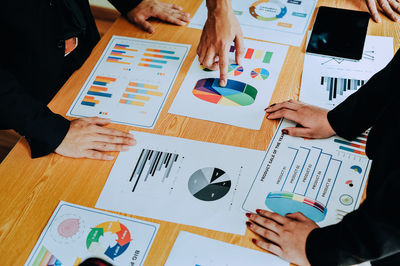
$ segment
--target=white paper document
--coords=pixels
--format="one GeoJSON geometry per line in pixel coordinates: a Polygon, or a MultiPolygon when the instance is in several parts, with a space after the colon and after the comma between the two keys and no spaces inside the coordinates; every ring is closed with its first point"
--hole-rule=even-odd
{"type": "Polygon", "coordinates": [[[120,152],[96,205],[99,208],[137,215],[231,233],[244,234],[246,218],[241,206],[246,195],[256,174],[265,152],[224,145],[208,143],[172,137],[139,132],[131,132],[137,141],[137,145],[126,152],[120,152]]]}
{"type": "Polygon", "coordinates": [[[181,231],[178,236],[167,260],[164,266],[179,266],[186,265],[209,266],[241,266],[245,265],[258,266],[289,266],[289,263],[272,254],[266,252],[262,252],[230,244],[184,231],[181,231]]]}
{"type": "Polygon", "coordinates": [[[31,253],[25,265],[39,266],[40,265],[56,266],[65,265],[77,266],[86,259],[93,257],[101,258],[115,265],[142,265],[144,262],[153,242],[159,226],[158,224],[143,221],[118,215],[61,201],[43,231],[37,243],[31,253]]]}
{"type": "Polygon", "coordinates": [[[307,103],[328,109],[332,109],[343,101],[349,96],[355,92],[371,78],[376,73],[386,66],[393,56],[393,37],[371,36],[367,36],[364,47],[363,58],[359,61],[354,61],[308,54],[305,55],[300,94],[300,100],[307,103]]]}
{"type": "Polygon", "coordinates": [[[367,137],[366,133],[352,141],[348,141],[336,136],[326,139],[307,139],[285,135],[280,131],[285,128],[296,126],[296,123],[286,120],[282,120],[275,133],[262,164],[243,205],[244,210],[253,212],[257,209],[268,209],[283,215],[289,213],[300,212],[320,225],[324,226],[336,223],[342,219],[344,215],[358,208],[370,170],[371,162],[365,154],[365,148],[367,137]]]}
{"type": "MultiPolygon", "coordinates": [[[[300,46],[306,32],[316,4],[317,0],[232,0],[232,7],[242,29],[244,37],[280,43],[295,46],[300,46]]],[[[203,29],[205,23],[207,18],[207,8],[204,0],[190,22],[189,27],[203,29]]]]}
{"type": "Polygon", "coordinates": [[[260,130],[265,114],[264,110],[268,105],[276,84],[288,50],[288,46],[274,44],[249,40],[245,40],[244,43],[246,48],[244,56],[240,65],[235,64],[235,47],[231,45],[230,52],[230,59],[231,63],[228,68],[228,82],[226,87],[219,87],[219,71],[211,71],[205,68],[200,65],[197,57],[195,58],[177,95],[169,111],[170,113],[247,128],[260,130]]]}
{"type": "Polygon", "coordinates": [[[138,127],[153,128],[188,52],[190,49],[190,45],[131,38],[119,36],[113,36],[104,51],[66,115],[77,117],[90,117],[94,116],[108,118],[113,122],[138,127]]]}

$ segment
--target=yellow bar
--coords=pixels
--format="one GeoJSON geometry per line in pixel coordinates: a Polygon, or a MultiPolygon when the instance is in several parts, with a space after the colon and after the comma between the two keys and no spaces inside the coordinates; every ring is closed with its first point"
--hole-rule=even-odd
{"type": "Polygon", "coordinates": [[[263,57],[264,51],[262,50],[256,50],[255,57],[257,59],[261,59],[263,57]]]}
{"type": "Polygon", "coordinates": [[[157,96],[161,96],[164,94],[162,92],[156,91],[147,91],[148,96],[149,95],[157,96]]]}
{"type": "Polygon", "coordinates": [[[136,52],[139,51],[135,49],[125,48],[120,47],[122,48],[117,47],[116,49],[115,47],[112,49],[117,50],[124,50],[136,52]]]}
{"type": "Polygon", "coordinates": [[[143,86],[138,86],[139,83],[137,82],[129,82],[129,84],[127,85],[140,88],[154,89],[158,89],[158,86],[157,85],[143,84],[143,86]]]}
{"type": "Polygon", "coordinates": [[[106,60],[108,62],[114,63],[127,64],[129,65],[131,63],[127,62],[120,62],[116,61],[106,60]]]}
{"type": "Polygon", "coordinates": [[[130,101],[130,104],[133,105],[138,106],[142,106],[142,107],[146,104],[144,102],[130,101]]]}
{"type": "Polygon", "coordinates": [[[85,102],[89,102],[97,104],[99,104],[99,100],[96,100],[85,98],[84,99],[85,102]]]}
{"type": "Polygon", "coordinates": [[[94,88],[90,88],[89,91],[98,92],[104,92],[104,90],[102,90],[94,88]]]}
{"type": "Polygon", "coordinates": [[[149,101],[150,99],[150,97],[141,95],[135,95],[135,99],[149,101]]]}

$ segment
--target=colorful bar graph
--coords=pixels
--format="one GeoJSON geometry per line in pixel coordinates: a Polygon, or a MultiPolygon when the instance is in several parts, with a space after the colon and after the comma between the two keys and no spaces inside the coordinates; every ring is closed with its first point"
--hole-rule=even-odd
{"type": "Polygon", "coordinates": [[[142,108],[145,104],[144,102],[134,101],[124,99],[120,99],[120,101],[119,102],[123,104],[127,104],[137,106],[141,106],[142,108]]]}
{"type": "Polygon", "coordinates": [[[115,63],[117,63],[129,65],[131,64],[129,62],[119,61],[123,59],[119,57],[113,57],[109,56],[106,60],[106,62],[115,63]]]}
{"type": "Polygon", "coordinates": [[[361,155],[366,155],[365,150],[365,144],[360,141],[357,141],[357,143],[360,143],[364,145],[362,145],[358,144],[347,141],[342,140],[338,139],[334,139],[334,142],[337,143],[344,145],[347,145],[345,146],[339,146],[339,149],[345,151],[350,152],[361,155]],[[361,150],[359,150],[355,149],[357,148],[361,150]]]}
{"type": "Polygon", "coordinates": [[[156,85],[152,85],[143,83],[133,82],[129,82],[128,85],[134,87],[142,88],[153,89],[158,89],[158,86],[156,85]]]}
{"type": "Polygon", "coordinates": [[[362,149],[365,150],[365,145],[361,145],[353,143],[346,141],[345,141],[338,139],[334,139],[334,142],[349,146],[362,149]]]}
{"type": "Polygon", "coordinates": [[[136,49],[127,48],[131,46],[128,45],[120,44],[115,44],[114,49],[122,50],[127,51],[137,52],[138,50],[136,49]]]}
{"type": "Polygon", "coordinates": [[[339,149],[349,152],[356,153],[354,154],[364,155],[365,157],[366,153],[355,149],[347,148],[349,147],[339,146],[339,149]]]}
{"type": "Polygon", "coordinates": [[[165,55],[155,54],[145,53],[143,54],[144,56],[153,57],[167,59],[175,60],[179,60],[180,58],[175,56],[171,56],[165,55]]]}
{"type": "Polygon", "coordinates": [[[159,65],[149,64],[143,63],[139,63],[138,66],[153,68],[161,69],[163,66],[159,65]]]}
{"type": "Polygon", "coordinates": [[[142,89],[130,88],[126,88],[126,90],[125,91],[134,93],[145,94],[155,96],[162,96],[163,94],[163,92],[147,90],[142,89]]]}
{"type": "Polygon", "coordinates": [[[150,62],[157,63],[166,64],[167,62],[168,61],[155,59],[145,58],[141,58],[141,61],[150,62]]]}
{"type": "Polygon", "coordinates": [[[253,55],[254,51],[254,49],[250,48],[248,48],[245,54],[245,59],[251,59],[253,55]]]}
{"type": "Polygon", "coordinates": [[[146,51],[152,52],[156,52],[170,54],[175,54],[175,52],[173,51],[164,50],[156,49],[146,48],[146,51]]]}

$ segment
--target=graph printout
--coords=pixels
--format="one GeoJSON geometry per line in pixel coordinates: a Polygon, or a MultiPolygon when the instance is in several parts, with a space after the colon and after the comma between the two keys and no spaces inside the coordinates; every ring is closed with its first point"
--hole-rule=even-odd
{"type": "Polygon", "coordinates": [[[264,110],[268,105],[276,84],[289,46],[280,45],[250,40],[245,40],[244,43],[246,47],[244,55],[241,61],[241,65],[235,64],[235,46],[230,47],[230,64],[228,67],[228,82],[226,87],[219,87],[219,71],[212,71],[200,65],[197,57],[195,58],[183,83],[169,111],[170,113],[242,127],[259,130],[261,127],[265,114],[264,110]]]}
{"type": "MultiPolygon", "coordinates": [[[[232,7],[241,27],[245,37],[296,46],[300,46],[306,32],[316,4],[317,0],[232,0],[232,7]]],[[[204,0],[188,26],[202,30],[207,18],[207,8],[204,0]]]]}
{"type": "Polygon", "coordinates": [[[240,266],[244,265],[261,266],[289,266],[289,263],[272,254],[266,252],[262,252],[230,244],[220,241],[187,232],[181,231],[177,238],[166,262],[164,266],[190,265],[222,266],[240,266]]]}
{"type": "Polygon", "coordinates": [[[281,133],[284,128],[296,126],[294,122],[282,120],[275,133],[262,164],[243,205],[244,210],[253,212],[257,209],[268,209],[283,215],[289,213],[300,212],[320,225],[324,226],[336,223],[342,219],[344,215],[358,208],[370,170],[371,162],[365,155],[366,133],[352,141],[348,141],[336,136],[327,139],[313,140],[292,137],[281,133]]]}
{"type": "Polygon", "coordinates": [[[128,151],[120,153],[109,176],[96,205],[99,208],[142,216],[221,231],[239,234],[244,234],[246,217],[241,208],[245,195],[249,191],[252,179],[256,174],[265,152],[223,145],[139,132],[133,132],[137,141],[137,145],[128,151]]]}
{"type": "Polygon", "coordinates": [[[143,265],[144,262],[153,242],[159,226],[158,224],[143,221],[85,207],[61,201],[43,231],[37,243],[31,253],[25,265],[39,266],[44,265],[50,266],[70,265],[76,266],[88,258],[94,257],[101,258],[115,265],[143,265]]]}
{"type": "Polygon", "coordinates": [[[305,56],[300,94],[300,100],[313,105],[328,109],[332,109],[343,101],[349,96],[355,92],[371,78],[376,73],[386,66],[393,56],[393,37],[367,36],[363,52],[363,58],[359,61],[351,61],[343,59],[307,54],[305,56]]]}
{"type": "Polygon", "coordinates": [[[117,36],[113,36],[107,46],[81,90],[68,111],[67,115],[78,117],[90,117],[94,116],[112,119],[112,122],[147,128],[153,128],[156,122],[182,64],[190,48],[190,45],[146,40],[117,36]]]}

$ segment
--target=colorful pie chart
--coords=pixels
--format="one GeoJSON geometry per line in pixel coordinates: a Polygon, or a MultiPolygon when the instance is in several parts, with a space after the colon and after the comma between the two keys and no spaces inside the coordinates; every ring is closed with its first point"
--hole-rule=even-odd
{"type": "Polygon", "coordinates": [[[255,100],[258,92],[257,89],[250,85],[239,81],[232,80],[228,80],[226,87],[219,87],[219,79],[215,78],[205,78],[207,79],[202,79],[197,82],[192,92],[194,96],[202,100],[210,103],[228,106],[244,106],[251,105],[255,100]]]}
{"type": "Polygon", "coordinates": [[[253,79],[260,80],[266,80],[269,76],[269,71],[264,68],[256,68],[251,71],[250,75],[253,79]]]}
{"type": "Polygon", "coordinates": [[[230,75],[237,76],[243,73],[243,67],[241,65],[235,64],[230,64],[228,67],[228,74],[230,75]]]}

